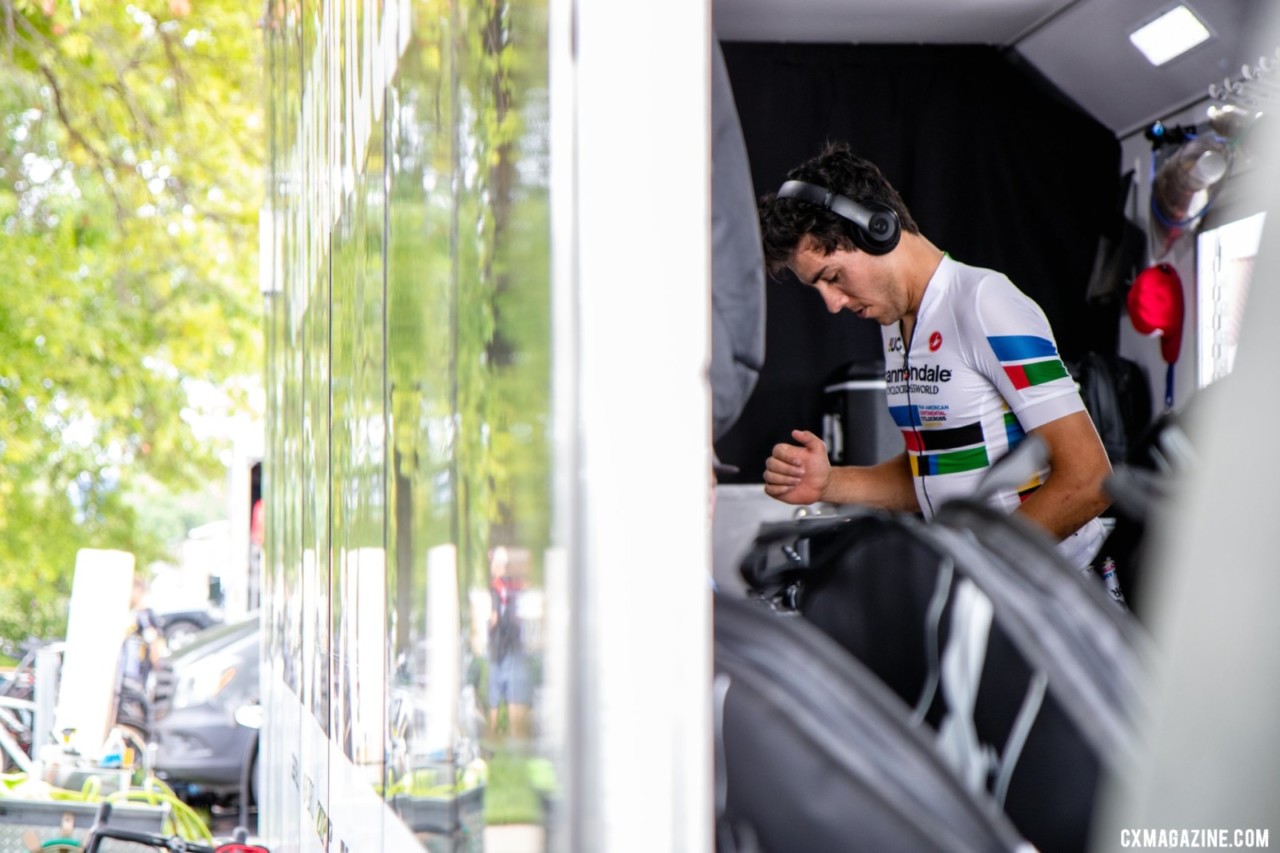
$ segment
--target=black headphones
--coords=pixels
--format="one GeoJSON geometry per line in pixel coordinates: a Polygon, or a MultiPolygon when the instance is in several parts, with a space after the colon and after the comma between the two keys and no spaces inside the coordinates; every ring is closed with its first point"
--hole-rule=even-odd
{"type": "Polygon", "coordinates": [[[853,223],[856,227],[851,230],[851,237],[858,248],[872,255],[882,255],[894,250],[901,236],[901,226],[898,216],[892,209],[878,205],[870,208],[818,185],[795,180],[787,180],[776,193],[777,198],[793,198],[823,207],[853,223]]]}

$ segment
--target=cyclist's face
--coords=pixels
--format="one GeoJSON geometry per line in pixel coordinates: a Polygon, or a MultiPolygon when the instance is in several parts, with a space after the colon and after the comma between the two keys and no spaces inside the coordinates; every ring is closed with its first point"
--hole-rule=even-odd
{"type": "Polygon", "coordinates": [[[801,282],[818,290],[831,314],[847,309],[863,319],[872,319],[883,325],[897,323],[907,311],[909,304],[905,290],[896,280],[893,265],[886,256],[873,256],[856,249],[839,249],[827,255],[810,237],[804,237],[793,256],[789,266],[801,282]]]}

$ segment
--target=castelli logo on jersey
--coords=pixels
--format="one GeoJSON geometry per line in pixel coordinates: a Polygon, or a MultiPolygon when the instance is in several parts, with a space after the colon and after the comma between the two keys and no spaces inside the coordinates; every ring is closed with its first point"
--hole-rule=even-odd
{"type": "Polygon", "coordinates": [[[935,352],[942,346],[942,337],[940,332],[935,331],[930,334],[928,343],[930,352],[935,352]]]}

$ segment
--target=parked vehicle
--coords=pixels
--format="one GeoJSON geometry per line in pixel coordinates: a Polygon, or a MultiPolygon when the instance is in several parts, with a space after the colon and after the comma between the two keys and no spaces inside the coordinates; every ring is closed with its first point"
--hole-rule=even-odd
{"type": "Polygon", "coordinates": [[[247,618],[199,632],[188,645],[171,655],[165,667],[168,693],[157,697],[152,735],[158,745],[153,770],[183,798],[226,803],[239,797],[244,786],[251,802],[256,799],[255,774],[258,750],[258,731],[237,722],[237,712],[257,704],[259,691],[259,624],[257,612],[247,618]]]}
{"type": "Polygon", "coordinates": [[[202,631],[223,623],[222,615],[217,610],[208,608],[178,610],[163,612],[157,611],[156,616],[159,629],[163,633],[167,647],[172,652],[179,651],[187,645],[202,631]]]}

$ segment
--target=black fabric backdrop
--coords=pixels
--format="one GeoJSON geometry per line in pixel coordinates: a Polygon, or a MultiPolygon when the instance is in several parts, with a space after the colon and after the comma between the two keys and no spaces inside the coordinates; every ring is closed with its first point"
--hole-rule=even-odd
{"type": "MultiPolygon", "coordinates": [[[[959,261],[1002,271],[1045,310],[1064,356],[1073,359],[1090,350],[1115,353],[1120,307],[1086,305],[1085,295],[1101,233],[1114,221],[1120,170],[1120,145],[1114,134],[1071,103],[1015,55],[987,46],[880,46],[726,42],[722,44],[744,133],[757,195],[777,188],[790,168],[817,154],[828,140],[847,140],[856,152],[876,163],[900,192],[925,236],[959,261]]],[[[799,427],[821,434],[823,388],[829,377],[851,362],[880,361],[879,326],[849,314],[830,316],[817,293],[789,279],[767,283],[766,358],[758,383],[739,420],[715,446],[720,459],[742,469],[724,482],[760,482],[771,447],[799,427]]]]}

